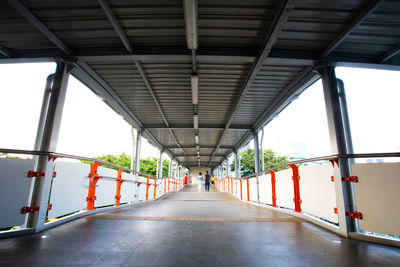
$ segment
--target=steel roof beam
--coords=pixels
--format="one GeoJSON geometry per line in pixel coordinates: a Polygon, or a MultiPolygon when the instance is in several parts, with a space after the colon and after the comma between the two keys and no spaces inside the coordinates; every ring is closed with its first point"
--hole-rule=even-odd
{"type": "Polygon", "coordinates": [[[12,51],[8,48],[7,47],[0,44],[0,54],[8,58],[12,57],[13,55],[12,51]]]}
{"type": "MultiPolygon", "coordinates": [[[[194,130],[192,124],[184,125],[170,125],[169,127],[164,125],[154,124],[156,125],[151,124],[145,125],[147,124],[143,125],[143,128],[150,129],[160,129],[158,130],[167,129],[175,129],[190,130],[194,130]]],[[[224,130],[224,126],[222,125],[214,125],[210,124],[210,125],[205,124],[203,125],[199,125],[198,129],[201,130],[224,130]]],[[[252,126],[246,125],[230,125],[229,129],[232,130],[248,130],[252,128],[252,126]]]]}
{"type": "MultiPolygon", "coordinates": [[[[170,149],[181,149],[179,148],[186,149],[196,149],[196,146],[194,145],[181,145],[180,147],[176,146],[165,146],[165,148],[170,149]]],[[[216,147],[217,146],[212,146],[208,145],[208,146],[203,145],[199,145],[200,149],[215,149],[216,147]]],[[[219,149],[232,149],[233,147],[224,146],[220,146],[219,149]]]]}
{"type": "Polygon", "coordinates": [[[386,52],[381,56],[379,57],[378,62],[379,63],[383,63],[393,57],[400,52],[400,44],[398,44],[398,45],[394,47],[386,52]]]}
{"type": "Polygon", "coordinates": [[[326,57],[328,55],[338,47],[344,40],[346,38],[353,32],[355,28],[361,24],[366,18],[368,16],[374,12],[376,10],[380,3],[384,2],[384,0],[370,0],[357,16],[352,19],[352,20],[346,27],[323,51],[320,56],[322,58],[326,57]]]}
{"type": "Polygon", "coordinates": [[[54,44],[61,50],[68,55],[72,55],[72,50],[67,46],[51,31],[40,21],[18,0],[8,0],[8,3],[27,20],[38,30],[48,39],[54,44]]]}
{"type": "MultiPolygon", "coordinates": [[[[294,0],[284,0],[286,1],[281,1],[277,9],[271,25],[268,30],[261,49],[259,55],[256,60],[253,64],[246,81],[239,94],[235,102],[226,122],[225,128],[220,137],[216,148],[213,155],[219,147],[221,142],[235,115],[249,88],[250,88],[258,73],[271,51],[273,46],[278,38],[278,36],[281,31],[282,27],[286,22],[288,18],[290,13],[294,6],[294,0]]],[[[211,163],[213,156],[212,156],[209,163],[211,163]]]]}
{"type": "MultiPolygon", "coordinates": [[[[132,53],[132,47],[125,33],[121,27],[111,8],[106,0],[98,0],[99,5],[100,5],[117,34],[123,43],[128,52],[132,53]]],[[[173,131],[169,128],[169,124],[166,117],[165,113],[162,108],[160,102],[148,80],[146,75],[139,61],[134,59],[133,61],[139,72],[154,101],[165,123],[169,130],[171,135],[178,147],[181,147],[173,131]]],[[[182,148],[182,153],[186,154],[184,150],[182,148]]]]}
{"type": "Polygon", "coordinates": [[[123,43],[127,51],[132,52],[132,47],[125,33],[120,25],[111,8],[107,0],[98,0],[99,5],[100,5],[108,19],[117,33],[117,34],[123,43]]]}

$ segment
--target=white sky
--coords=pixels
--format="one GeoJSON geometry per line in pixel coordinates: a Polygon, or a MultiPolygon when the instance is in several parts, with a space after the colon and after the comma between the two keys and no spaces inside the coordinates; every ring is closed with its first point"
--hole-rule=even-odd
{"type": "MultiPolygon", "coordinates": [[[[360,69],[336,68],[337,76],[345,81],[355,153],[372,152],[389,152],[400,151],[400,127],[399,121],[400,110],[398,102],[400,98],[400,72],[360,69]]],[[[70,77],[57,152],[92,157],[107,154],[132,153],[132,142],[131,127],[118,115],[88,89],[74,78],[70,77]]],[[[32,149],[37,126],[45,82],[47,75],[54,72],[55,63],[36,63],[34,64],[0,64],[0,105],[1,109],[0,122],[3,127],[0,133],[0,148],[32,149]]],[[[264,149],[271,148],[280,155],[303,157],[311,157],[331,154],[323,98],[321,82],[317,82],[265,127],[264,149]]],[[[143,140],[141,158],[157,156],[158,150],[143,140]]]]}

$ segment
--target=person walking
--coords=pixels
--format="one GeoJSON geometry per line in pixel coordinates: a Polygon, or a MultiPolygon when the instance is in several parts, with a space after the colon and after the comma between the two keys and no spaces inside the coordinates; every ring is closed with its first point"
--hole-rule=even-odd
{"type": "Polygon", "coordinates": [[[198,191],[202,191],[202,186],[204,178],[203,179],[202,172],[199,172],[198,181],[198,191]]]}
{"type": "Polygon", "coordinates": [[[214,190],[215,187],[215,180],[214,176],[211,176],[211,185],[214,190]]]}
{"type": "Polygon", "coordinates": [[[205,180],[205,190],[208,191],[209,191],[210,187],[210,185],[211,175],[207,172],[209,171],[206,171],[205,180]]]}

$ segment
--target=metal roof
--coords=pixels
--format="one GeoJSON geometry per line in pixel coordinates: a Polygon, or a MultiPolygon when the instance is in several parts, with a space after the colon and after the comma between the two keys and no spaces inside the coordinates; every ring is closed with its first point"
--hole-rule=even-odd
{"type": "Polygon", "coordinates": [[[40,0],[0,1],[0,62],[24,62],[56,60],[65,60],[74,63],[72,74],[103,98],[105,102],[135,127],[142,130],[151,143],[164,150],[186,167],[198,164],[193,115],[198,113],[199,127],[199,148],[201,165],[214,166],[222,161],[230,153],[251,138],[251,131],[259,129],[290,103],[295,96],[319,78],[317,67],[328,64],[373,64],[383,68],[398,69],[400,62],[400,1],[391,0],[342,0],[334,1],[312,0],[258,0],[252,1],[230,0],[198,0],[198,48],[192,52],[186,46],[185,18],[182,0],[76,0],[60,1],[40,0]],[[192,105],[191,76],[195,72],[199,77],[197,106],[192,105]]]}

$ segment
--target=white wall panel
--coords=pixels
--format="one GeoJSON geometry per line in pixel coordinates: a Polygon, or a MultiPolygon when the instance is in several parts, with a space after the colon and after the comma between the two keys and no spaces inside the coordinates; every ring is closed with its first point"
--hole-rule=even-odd
{"type": "Polygon", "coordinates": [[[256,202],[257,202],[257,179],[254,177],[250,178],[249,177],[250,191],[250,200],[256,202]]]}
{"type": "MultiPolygon", "coordinates": [[[[95,207],[97,207],[115,204],[116,186],[116,181],[114,180],[104,178],[100,178],[96,185],[97,185],[96,190],[96,194],[95,207]]],[[[105,176],[110,177],[117,178],[117,171],[112,169],[110,169],[103,167],[98,167],[98,171],[97,172],[99,176],[105,176]]]]}
{"type": "Polygon", "coordinates": [[[89,182],[88,175],[90,171],[90,165],[81,163],[69,162],[65,162],[57,160],[55,163],[56,176],[53,180],[50,199],[50,203],[52,204],[52,208],[48,213],[48,218],[53,218],[57,217],[81,210],[86,208],[86,198],[88,194],[88,190],[89,182]]]}
{"type": "Polygon", "coordinates": [[[292,178],[293,174],[291,169],[287,169],[277,172],[276,173],[276,188],[277,206],[293,209],[295,208],[293,200],[294,196],[294,191],[293,182],[292,178]]]}
{"type": "Polygon", "coordinates": [[[1,158],[0,161],[0,210],[1,214],[0,219],[0,228],[4,228],[21,225],[24,223],[25,218],[25,214],[21,214],[21,208],[28,204],[29,193],[32,179],[27,177],[28,171],[33,170],[34,164],[34,160],[28,159],[18,159],[6,158],[8,159],[1,158]]]}
{"type": "MultiPolygon", "coordinates": [[[[121,188],[121,196],[120,203],[131,202],[132,202],[136,199],[134,198],[136,183],[126,181],[122,183],[121,188]]],[[[135,175],[133,175],[129,173],[123,172],[121,176],[123,178],[122,179],[126,180],[135,181],[135,175]]]]}
{"type": "Polygon", "coordinates": [[[333,176],[333,168],[331,164],[326,164],[320,165],[303,166],[299,167],[300,183],[300,197],[302,201],[301,207],[303,211],[335,223],[338,223],[338,216],[334,213],[334,209],[336,206],[336,202],[335,183],[331,181],[331,176],[333,176]]]}
{"type": "Polygon", "coordinates": [[[272,205],[272,194],[271,175],[269,174],[265,174],[261,176],[260,177],[260,202],[272,205]]]}
{"type": "Polygon", "coordinates": [[[353,175],[358,176],[358,183],[354,184],[356,199],[357,211],[362,213],[364,219],[358,220],[361,229],[366,231],[386,234],[400,236],[400,215],[399,210],[400,196],[399,192],[400,186],[400,163],[361,163],[352,165],[353,175]]]}

